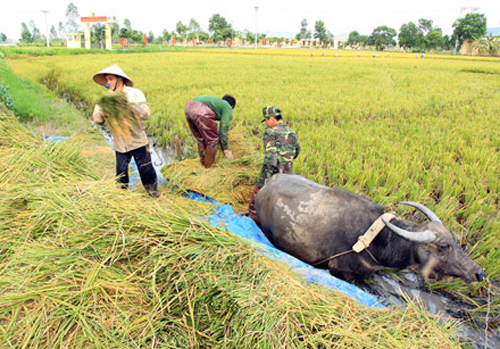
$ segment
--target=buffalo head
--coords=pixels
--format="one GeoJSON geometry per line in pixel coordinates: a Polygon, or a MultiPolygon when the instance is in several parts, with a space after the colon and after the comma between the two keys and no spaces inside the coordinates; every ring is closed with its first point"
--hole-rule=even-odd
{"type": "Polygon", "coordinates": [[[417,203],[404,201],[400,203],[414,207],[421,211],[430,221],[419,226],[417,231],[410,231],[397,226],[383,219],[387,227],[395,233],[407,240],[418,243],[417,248],[417,256],[422,276],[427,280],[430,274],[435,273],[457,277],[468,283],[476,281],[483,281],[484,273],[478,264],[471,260],[462,250],[455,241],[454,235],[439,219],[431,210],[424,206],[417,203]]]}

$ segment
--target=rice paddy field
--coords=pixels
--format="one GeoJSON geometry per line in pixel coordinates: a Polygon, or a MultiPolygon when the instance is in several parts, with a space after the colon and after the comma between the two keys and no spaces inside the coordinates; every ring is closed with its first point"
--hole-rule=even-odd
{"type": "MultiPolygon", "coordinates": [[[[335,293],[314,285],[305,285],[285,267],[259,256],[247,243],[202,223],[192,213],[192,205],[167,194],[160,205],[133,192],[125,194],[92,169],[92,165],[81,154],[81,144],[76,140],[68,147],[49,146],[12,121],[5,110],[2,117],[1,159],[2,225],[0,264],[0,339],[5,347],[47,347],[54,346],[99,347],[364,347],[460,347],[448,322],[428,316],[410,300],[407,310],[377,311],[358,307],[335,293]],[[142,202],[132,209],[130,200],[142,202]]],[[[336,58],[333,51],[309,50],[190,50],[179,52],[39,56],[18,55],[6,58],[7,66],[20,78],[28,79],[76,103],[87,115],[104,90],[92,80],[93,74],[117,62],[147,98],[153,114],[147,124],[148,133],[161,143],[172,143],[176,133],[195,158],[195,144],[183,115],[184,104],[200,93],[220,96],[230,92],[237,100],[232,129],[249,147],[236,153],[237,176],[244,177],[250,190],[252,178],[258,179],[262,108],[270,104],[281,107],[285,121],[297,132],[303,149],[295,164],[295,172],[317,182],[354,191],[395,209],[402,217],[411,214],[396,204],[403,200],[417,201],[431,208],[449,228],[456,232],[461,246],[484,268],[489,281],[471,285],[447,278],[426,285],[431,291],[447,293],[471,306],[470,314],[480,326],[497,327],[500,320],[498,286],[500,279],[499,169],[500,59],[426,55],[423,59],[411,54],[393,53],[374,58],[371,53],[343,51],[336,58]]],[[[165,174],[192,177],[193,171],[183,169],[165,174]]],[[[195,208],[200,215],[210,210],[204,206],[195,208]]],[[[218,159],[230,172],[231,162],[218,159]]],[[[215,185],[205,178],[207,189],[215,185]]]]}

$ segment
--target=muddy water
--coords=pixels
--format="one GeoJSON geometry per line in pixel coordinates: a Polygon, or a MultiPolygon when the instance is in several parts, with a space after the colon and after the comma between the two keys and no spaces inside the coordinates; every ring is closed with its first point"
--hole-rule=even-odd
{"type": "Polygon", "coordinates": [[[389,307],[405,307],[405,303],[404,298],[413,299],[420,303],[429,314],[442,316],[444,318],[449,318],[458,319],[463,321],[459,331],[456,334],[460,342],[476,349],[482,348],[493,349],[500,349],[500,333],[498,329],[487,329],[481,324],[485,322],[486,314],[483,314],[483,319],[476,319],[477,327],[471,325],[471,318],[466,323],[465,319],[468,317],[468,311],[471,307],[457,302],[451,298],[444,295],[429,292],[423,287],[424,283],[421,276],[411,271],[403,271],[397,274],[376,273],[370,280],[370,283],[356,285],[366,292],[375,296],[385,305],[389,307]]]}

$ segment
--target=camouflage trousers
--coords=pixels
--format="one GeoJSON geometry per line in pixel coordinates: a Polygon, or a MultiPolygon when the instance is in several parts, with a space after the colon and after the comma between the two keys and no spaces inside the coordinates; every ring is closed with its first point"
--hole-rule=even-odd
{"type": "Polygon", "coordinates": [[[284,173],[288,174],[293,173],[293,164],[280,165],[279,167],[270,166],[270,165],[263,164],[259,178],[259,179],[253,192],[249,205],[249,217],[253,219],[258,224],[257,214],[255,204],[255,200],[256,196],[260,189],[264,186],[266,179],[267,179],[278,173],[284,173]]]}
{"type": "Polygon", "coordinates": [[[266,179],[267,179],[278,173],[283,173],[288,174],[293,173],[293,165],[291,164],[287,164],[279,165],[278,167],[272,166],[265,164],[263,164],[259,178],[257,182],[256,186],[260,188],[264,186],[266,179]]]}

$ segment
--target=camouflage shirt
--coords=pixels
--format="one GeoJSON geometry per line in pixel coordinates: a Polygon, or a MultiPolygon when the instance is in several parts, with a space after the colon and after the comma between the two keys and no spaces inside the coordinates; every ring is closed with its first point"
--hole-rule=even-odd
{"type": "Polygon", "coordinates": [[[265,150],[264,157],[264,161],[263,165],[257,186],[261,188],[264,184],[266,179],[279,172],[286,173],[293,173],[293,160],[300,154],[300,145],[298,139],[297,134],[283,122],[281,122],[275,126],[267,128],[263,137],[263,141],[265,150]]]}

